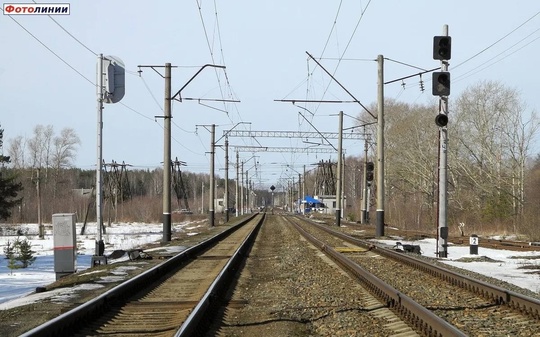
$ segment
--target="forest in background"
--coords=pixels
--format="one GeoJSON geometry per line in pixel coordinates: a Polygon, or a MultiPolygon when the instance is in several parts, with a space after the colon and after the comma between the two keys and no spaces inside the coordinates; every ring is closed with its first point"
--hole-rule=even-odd
{"type": "MultiPolygon", "coordinates": [[[[450,102],[448,133],[448,224],[451,232],[457,235],[459,223],[465,224],[465,234],[527,235],[531,240],[540,240],[540,157],[534,152],[535,140],[538,136],[539,122],[536,111],[527,108],[516,89],[509,88],[498,82],[484,81],[468,88],[450,102]]],[[[437,227],[438,163],[438,129],[434,121],[439,103],[434,99],[432,104],[405,103],[387,98],[385,105],[385,220],[388,225],[408,229],[435,232],[437,227]]],[[[50,222],[53,213],[76,212],[80,221],[88,215],[88,221],[95,221],[92,192],[95,181],[95,171],[73,168],[79,141],[73,129],[63,129],[57,136],[52,126],[35,126],[33,138],[25,139],[21,136],[8,140],[2,151],[10,159],[1,166],[2,178],[15,177],[22,187],[18,195],[20,202],[5,220],[9,223],[21,223],[50,222]]],[[[161,222],[163,172],[161,168],[141,170],[128,168],[118,164],[110,166],[105,178],[104,220],[116,221],[161,222]]],[[[192,212],[204,214],[208,207],[209,175],[184,171],[182,175],[183,192],[177,197],[173,186],[173,210],[185,208],[186,199],[192,212]]],[[[345,157],[344,174],[344,192],[346,196],[345,218],[355,221],[360,219],[364,157],[345,157]]],[[[287,201],[286,192],[296,195],[301,187],[297,185],[276,187],[275,206],[283,206],[287,201]]],[[[254,207],[270,204],[271,192],[255,182],[253,190],[257,196],[253,201],[254,207]]],[[[305,176],[305,190],[308,195],[316,194],[318,174],[312,169],[305,176]]],[[[229,207],[235,207],[235,179],[229,179],[229,207]]],[[[376,185],[370,189],[370,212],[375,215],[376,185]]],[[[217,177],[216,197],[223,198],[224,179],[217,177]]],[[[370,139],[368,161],[374,161],[374,139],[370,139]]],[[[376,129],[369,127],[356,129],[374,135],[376,129]]],[[[370,120],[362,112],[359,119],[370,120]]],[[[376,112],[376,105],[369,108],[376,112]]]]}

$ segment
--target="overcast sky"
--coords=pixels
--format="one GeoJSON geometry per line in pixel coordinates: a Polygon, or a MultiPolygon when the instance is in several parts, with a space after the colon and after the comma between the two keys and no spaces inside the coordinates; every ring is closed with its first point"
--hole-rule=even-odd
{"type": "MultiPolygon", "coordinates": [[[[351,127],[361,110],[359,104],[303,104],[314,116],[290,103],[275,100],[352,100],[305,52],[310,53],[366,106],[376,102],[377,54],[385,55],[385,81],[413,74],[439,66],[440,62],[432,59],[433,36],[442,34],[444,24],[448,24],[453,43],[450,70],[452,74],[452,100],[469,86],[484,80],[496,80],[518,90],[530,109],[540,110],[539,85],[535,62],[540,52],[540,3],[536,0],[504,1],[500,0],[452,1],[412,0],[382,0],[332,1],[294,0],[255,1],[251,0],[221,1],[185,0],[179,1],[89,0],[71,2],[70,15],[48,17],[43,15],[0,16],[0,123],[4,131],[4,153],[11,138],[18,136],[30,138],[36,125],[53,125],[57,135],[65,127],[73,128],[81,140],[75,165],[85,169],[95,169],[97,136],[96,65],[98,53],[120,57],[126,65],[126,95],[120,103],[106,105],[103,117],[103,159],[145,168],[161,167],[163,159],[163,119],[154,117],[163,115],[164,79],[148,67],[138,74],[138,65],[161,65],[172,62],[172,90],[175,94],[205,64],[225,65],[226,71],[206,68],[181,92],[183,98],[240,100],[236,103],[189,100],[173,103],[172,157],[187,162],[186,171],[208,172],[210,133],[203,125],[216,124],[216,141],[228,130],[283,131],[338,131],[337,112],[345,112],[344,127],[351,127]],[[298,114],[299,110],[308,116],[313,127],[298,114]]],[[[283,165],[290,165],[300,171],[302,166],[337,157],[331,154],[256,153],[263,173],[262,184],[269,185],[283,175],[283,165]]],[[[385,86],[385,96],[411,103],[434,102],[428,73],[424,78],[425,92],[421,92],[418,77],[385,86]]],[[[265,138],[251,139],[230,138],[231,145],[304,147],[302,140],[265,138]]],[[[343,144],[348,155],[361,155],[363,142],[349,140],[343,144]]],[[[216,173],[223,177],[224,150],[216,149],[216,173]]],[[[239,158],[246,160],[254,155],[243,151],[239,158]]]]}

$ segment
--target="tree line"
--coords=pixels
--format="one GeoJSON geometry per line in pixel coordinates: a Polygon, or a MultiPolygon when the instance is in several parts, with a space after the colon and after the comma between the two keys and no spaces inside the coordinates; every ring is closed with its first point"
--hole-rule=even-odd
{"type": "MultiPolygon", "coordinates": [[[[469,87],[450,102],[447,154],[448,162],[448,205],[449,227],[455,231],[461,222],[469,233],[484,233],[488,232],[514,234],[521,233],[540,239],[540,232],[537,228],[540,196],[537,190],[539,179],[540,157],[533,155],[534,146],[540,124],[536,111],[526,107],[517,90],[494,81],[482,81],[469,87]]],[[[385,102],[385,171],[387,209],[390,223],[412,229],[436,228],[438,185],[438,162],[439,134],[434,119],[438,111],[438,100],[430,104],[409,104],[391,100],[385,102]]]]}
{"type": "MultiPolygon", "coordinates": [[[[465,233],[527,234],[532,239],[540,239],[540,230],[536,230],[540,217],[540,158],[533,153],[540,122],[534,109],[528,109],[516,89],[507,87],[500,82],[482,81],[468,88],[450,101],[448,132],[448,211],[450,232],[458,233],[458,224],[465,224],[465,233]]],[[[88,215],[88,221],[95,221],[94,200],[95,171],[75,168],[73,164],[80,141],[73,129],[63,129],[57,136],[52,126],[36,126],[32,138],[14,137],[7,147],[8,156],[2,156],[0,186],[2,193],[0,200],[0,217],[9,222],[24,222],[49,221],[55,212],[77,212],[80,221],[88,215]]],[[[387,224],[403,228],[435,232],[437,227],[438,168],[439,130],[434,121],[439,108],[435,97],[431,102],[423,104],[401,102],[390,99],[385,99],[385,219],[387,224]]],[[[130,169],[122,173],[111,169],[104,176],[104,217],[110,221],[160,221],[162,211],[163,169],[130,169]]],[[[345,216],[353,222],[360,219],[362,191],[365,186],[362,174],[364,159],[361,155],[345,157],[344,171],[345,216]]],[[[183,189],[173,188],[173,209],[182,209],[186,200],[193,211],[204,213],[208,206],[208,174],[194,173],[185,170],[182,174],[183,189]]],[[[307,195],[317,194],[318,175],[316,170],[311,170],[303,178],[307,195]]],[[[255,205],[269,204],[271,192],[265,187],[257,188],[255,205]]],[[[235,207],[235,182],[232,178],[229,183],[230,207],[235,207]]],[[[224,196],[224,179],[217,177],[216,198],[224,196]]],[[[371,210],[374,215],[376,188],[375,184],[369,188],[371,210]]],[[[375,144],[371,138],[368,160],[375,162],[375,144]]],[[[299,185],[288,190],[283,187],[275,191],[281,193],[298,193],[299,185]]],[[[358,129],[376,135],[376,129],[368,127],[358,129]]],[[[369,120],[368,116],[359,115],[360,119],[369,120]]],[[[371,110],[376,111],[376,105],[372,103],[371,110]]],[[[285,198],[276,198],[286,204],[285,198]]]]}

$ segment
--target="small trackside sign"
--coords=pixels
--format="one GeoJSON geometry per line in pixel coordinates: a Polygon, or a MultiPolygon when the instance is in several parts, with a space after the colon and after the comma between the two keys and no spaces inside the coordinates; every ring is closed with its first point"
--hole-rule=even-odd
{"type": "Polygon", "coordinates": [[[37,4],[33,3],[3,3],[3,14],[6,15],[70,15],[70,4],[66,3],[41,3],[37,4]]]}

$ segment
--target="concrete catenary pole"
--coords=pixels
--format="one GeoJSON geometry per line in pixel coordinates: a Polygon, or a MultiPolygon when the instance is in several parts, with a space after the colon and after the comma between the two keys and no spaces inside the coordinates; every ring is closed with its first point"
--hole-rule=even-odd
{"type": "MultiPolygon", "coordinates": [[[[447,126],[439,127],[439,179],[438,183],[439,187],[439,203],[438,211],[439,215],[438,220],[439,238],[439,244],[438,248],[439,256],[445,258],[448,256],[448,246],[447,205],[447,161],[448,131],[447,126]]],[[[448,96],[441,96],[439,105],[441,114],[448,115],[448,96]]],[[[441,71],[446,72],[448,71],[448,60],[441,60],[441,71]]],[[[448,29],[448,25],[443,25],[443,36],[448,36],[449,31],[448,29]]]]}
{"type": "Polygon", "coordinates": [[[341,218],[344,218],[345,210],[346,206],[345,195],[346,195],[345,188],[345,169],[346,165],[345,158],[345,154],[342,154],[342,170],[341,178],[342,176],[341,183],[342,187],[341,192],[341,218]]]}
{"type": "Polygon", "coordinates": [[[338,143],[338,147],[337,166],[336,199],[336,205],[335,214],[336,224],[339,228],[341,220],[341,200],[342,187],[341,183],[342,177],[342,143],[343,121],[343,111],[339,111],[339,120],[338,143]]]}
{"type": "Polygon", "coordinates": [[[239,206],[240,208],[239,199],[239,185],[240,181],[239,172],[240,165],[239,164],[239,153],[237,150],[236,155],[236,172],[235,201],[235,216],[238,217],[239,215],[239,206]]]}
{"type": "Polygon", "coordinates": [[[204,214],[204,181],[202,181],[201,184],[201,214],[204,214]]]}
{"type": "Polygon", "coordinates": [[[369,209],[368,192],[367,169],[368,157],[367,159],[368,153],[368,143],[367,136],[364,140],[364,159],[363,172],[363,176],[362,183],[363,181],[362,198],[362,205],[361,224],[368,224],[368,215],[369,209]]]}
{"type": "Polygon", "coordinates": [[[243,215],[245,214],[244,207],[244,163],[242,160],[241,165],[241,180],[240,178],[241,184],[241,215],[243,215]]]}
{"type": "Polygon", "coordinates": [[[301,199],[302,201],[301,192],[301,186],[302,182],[301,175],[302,174],[298,173],[298,189],[297,194],[298,198],[297,203],[298,201],[298,207],[297,209],[299,214],[301,211],[301,199]]]}
{"type": "MultiPolygon", "coordinates": [[[[303,199],[307,198],[306,197],[306,193],[305,189],[306,183],[306,165],[303,165],[303,176],[302,187],[302,191],[303,199]]],[[[302,214],[305,215],[306,213],[306,203],[303,203],[302,210],[302,214]]]]}
{"type": "Polygon", "coordinates": [[[210,161],[210,178],[209,209],[209,224],[212,228],[214,226],[215,214],[215,174],[214,170],[215,150],[215,124],[211,124],[211,140],[210,151],[211,151],[210,155],[211,160],[210,161]]]}
{"type": "Polygon", "coordinates": [[[225,222],[229,222],[229,173],[228,175],[229,167],[228,145],[228,137],[226,134],[224,143],[225,145],[225,190],[224,192],[225,222]]]}
{"type": "Polygon", "coordinates": [[[249,176],[249,170],[246,170],[245,173],[245,208],[246,208],[245,213],[246,215],[249,211],[250,213],[250,195],[249,176]]]}
{"type": "Polygon", "coordinates": [[[377,59],[378,67],[378,92],[377,99],[378,103],[377,126],[377,165],[376,169],[377,177],[377,195],[376,224],[376,237],[384,236],[384,195],[385,191],[384,180],[384,60],[383,55],[378,55],[377,59]]]}
{"type": "Polygon", "coordinates": [[[165,88],[164,111],[164,144],[163,177],[163,236],[162,241],[167,242],[171,241],[171,63],[165,63],[165,88]]]}

